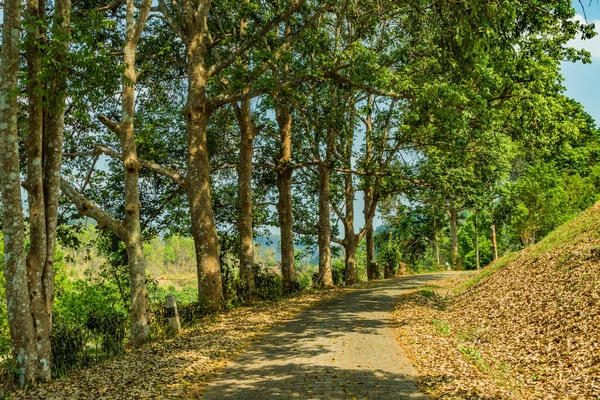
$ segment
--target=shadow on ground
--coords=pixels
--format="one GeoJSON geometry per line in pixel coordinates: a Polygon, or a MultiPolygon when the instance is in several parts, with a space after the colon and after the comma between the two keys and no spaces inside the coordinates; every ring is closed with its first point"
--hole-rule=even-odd
{"type": "Polygon", "coordinates": [[[398,296],[403,293],[439,279],[441,275],[420,275],[411,277],[378,282],[326,301],[301,313],[270,331],[260,342],[252,346],[239,356],[208,385],[205,399],[268,399],[272,398],[333,399],[384,399],[427,398],[418,392],[413,378],[406,373],[410,369],[406,361],[399,358],[395,340],[389,328],[393,325],[390,315],[398,296]]]}
{"type": "Polygon", "coordinates": [[[282,367],[272,368],[261,368],[260,370],[230,371],[223,375],[228,378],[218,388],[218,392],[212,391],[201,398],[205,400],[230,399],[269,399],[273,398],[290,399],[426,399],[426,396],[416,393],[412,378],[402,374],[392,374],[379,371],[365,371],[323,367],[306,368],[305,365],[290,363],[282,367]],[[235,379],[243,373],[243,380],[235,379]]]}

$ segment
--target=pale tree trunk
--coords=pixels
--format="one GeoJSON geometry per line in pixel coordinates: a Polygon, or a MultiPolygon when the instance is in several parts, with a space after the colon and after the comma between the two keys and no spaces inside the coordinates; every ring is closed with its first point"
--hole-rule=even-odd
{"type": "Polygon", "coordinates": [[[99,228],[107,228],[121,239],[126,246],[130,284],[131,306],[131,342],[133,347],[139,347],[150,339],[149,306],[146,282],[146,260],[143,252],[140,213],[139,173],[141,169],[141,164],[137,156],[134,122],[135,108],[135,85],[138,75],[136,69],[136,49],[149,14],[151,0],[144,0],[139,10],[137,22],[134,17],[135,9],[133,0],[126,0],[126,37],[124,49],[124,62],[125,68],[122,86],[121,122],[117,124],[102,115],[97,116],[105,126],[118,136],[122,149],[121,159],[124,167],[124,185],[125,189],[124,204],[125,215],[123,221],[115,220],[84,197],[65,181],[61,181],[61,190],[76,206],[80,214],[90,217],[97,221],[99,228]]]}
{"type": "MultiPolygon", "coordinates": [[[[366,175],[364,185],[364,208],[363,212],[365,221],[366,237],[366,257],[367,277],[369,281],[374,280],[379,278],[379,274],[378,267],[375,260],[375,246],[374,242],[373,213],[376,208],[374,196],[374,186],[372,177],[366,175]]],[[[367,115],[363,122],[365,123],[366,161],[367,167],[374,162],[372,140],[373,128],[372,113],[374,98],[370,95],[368,99],[367,115]]]]}
{"type": "Polygon", "coordinates": [[[255,131],[251,117],[250,100],[241,102],[241,107],[237,108],[238,124],[240,128],[240,160],[238,164],[238,229],[240,236],[240,278],[245,281],[251,294],[255,292],[254,274],[253,270],[254,266],[253,212],[252,191],[252,174],[253,142],[255,131]]]}
{"type": "Polygon", "coordinates": [[[367,185],[364,192],[364,212],[366,236],[366,254],[367,272],[368,280],[375,280],[380,278],[380,273],[379,268],[375,260],[374,226],[373,227],[374,214],[377,204],[377,199],[374,193],[374,187],[371,179],[367,179],[367,185]]]}
{"type": "Polygon", "coordinates": [[[357,282],[357,276],[356,253],[358,245],[358,239],[357,235],[353,234],[347,234],[344,240],[345,258],[345,272],[344,276],[346,285],[351,285],[357,282]]]}
{"type": "MultiPolygon", "coordinates": [[[[236,113],[240,130],[240,159],[238,165],[238,229],[240,237],[240,252],[239,256],[240,266],[240,277],[246,284],[251,297],[255,292],[254,269],[254,257],[253,220],[252,179],[253,142],[256,132],[251,116],[251,100],[245,100],[240,103],[241,106],[235,105],[236,113]]],[[[247,31],[248,21],[244,17],[240,22],[240,39],[245,39],[247,35],[247,31]]],[[[249,0],[244,0],[247,5],[249,0]]],[[[247,70],[247,64],[243,67],[247,70]]],[[[244,93],[248,93],[247,89],[244,93]]]]}
{"type": "Polygon", "coordinates": [[[139,174],[141,169],[141,165],[137,157],[137,152],[135,142],[134,117],[135,111],[135,85],[138,75],[135,69],[136,63],[136,48],[149,11],[149,1],[145,1],[145,6],[137,20],[134,24],[134,7],[133,0],[127,0],[127,39],[124,51],[125,76],[122,87],[122,113],[119,136],[122,149],[124,173],[125,197],[125,214],[123,224],[127,234],[127,238],[125,242],[127,250],[131,300],[131,338],[133,347],[138,347],[148,341],[150,337],[148,293],[146,283],[146,261],[143,251],[140,215],[140,207],[139,174]],[[139,28],[139,35],[135,32],[139,28]]]}
{"type": "Polygon", "coordinates": [[[45,290],[46,309],[50,317],[50,325],[52,321],[52,317],[54,293],[54,261],[56,242],[56,234],[58,218],[58,208],[60,189],[60,173],[62,165],[62,152],[64,124],[67,76],[68,71],[67,56],[69,45],[67,40],[70,35],[71,0],[57,0],[55,4],[54,19],[53,23],[65,37],[63,41],[58,41],[55,56],[55,67],[53,79],[49,84],[49,104],[46,113],[43,166],[44,164],[44,195],[46,219],[46,232],[47,250],[46,263],[44,269],[43,283],[45,290]]]}
{"type": "MultiPolygon", "coordinates": [[[[346,285],[351,285],[355,283],[357,278],[356,263],[356,252],[358,244],[358,238],[354,231],[354,194],[352,174],[350,173],[345,173],[345,219],[344,224],[345,236],[343,241],[345,250],[345,281],[346,285]]],[[[348,144],[349,148],[351,148],[351,144],[348,144]]]]}
{"type": "Polygon", "coordinates": [[[458,210],[451,204],[449,211],[450,226],[451,240],[451,247],[452,267],[457,269],[460,265],[460,257],[458,243],[458,210]]]}
{"type": "Polygon", "coordinates": [[[211,201],[210,163],[207,139],[207,130],[208,122],[211,112],[208,108],[206,93],[208,74],[205,65],[205,59],[207,51],[204,32],[201,26],[195,29],[195,34],[191,35],[186,43],[188,59],[188,95],[185,111],[188,139],[188,147],[186,191],[190,205],[192,231],[195,247],[197,262],[199,301],[212,310],[220,308],[223,302],[223,296],[219,257],[218,236],[211,201]]]}
{"type": "Polygon", "coordinates": [[[276,118],[279,126],[280,140],[280,154],[276,164],[277,180],[277,184],[279,195],[277,207],[280,228],[281,262],[281,271],[285,290],[289,292],[295,290],[295,256],[294,251],[292,199],[291,186],[293,170],[291,165],[292,125],[292,115],[288,105],[281,102],[276,108],[276,118]]]}
{"type": "Polygon", "coordinates": [[[496,232],[496,228],[495,224],[492,224],[490,228],[491,228],[492,240],[492,248],[494,260],[495,262],[498,258],[497,237],[496,232]]]}
{"type": "Polygon", "coordinates": [[[0,175],[2,187],[2,220],[4,240],[4,261],[8,318],[13,353],[17,364],[21,387],[35,380],[37,355],[36,348],[35,330],[31,314],[26,263],[24,229],[19,162],[17,118],[19,109],[16,94],[18,78],[18,65],[20,38],[20,0],[5,0],[3,11],[3,23],[0,68],[0,175]]]}
{"type": "Polygon", "coordinates": [[[374,237],[373,218],[366,221],[367,226],[366,229],[366,254],[367,270],[368,280],[375,280],[380,278],[378,266],[375,260],[375,248],[374,237]]]}
{"type": "Polygon", "coordinates": [[[439,269],[440,263],[440,251],[438,235],[437,228],[437,224],[435,212],[435,207],[432,207],[433,213],[433,225],[434,243],[436,260],[436,264],[439,269]]]}
{"type": "Polygon", "coordinates": [[[46,220],[45,210],[43,172],[44,114],[42,103],[43,82],[41,80],[42,63],[40,50],[43,38],[40,24],[34,21],[40,21],[45,11],[38,0],[27,0],[27,16],[28,24],[26,40],[26,53],[28,77],[27,89],[28,101],[28,132],[26,140],[27,166],[27,178],[24,185],[28,192],[30,235],[30,246],[26,261],[29,285],[30,304],[33,323],[36,334],[37,362],[37,378],[46,381],[50,380],[51,376],[50,363],[51,356],[50,333],[50,315],[46,306],[45,288],[43,284],[44,269],[46,265],[47,249],[46,220]]]}
{"type": "Polygon", "coordinates": [[[475,238],[474,243],[476,255],[476,267],[478,271],[480,268],[480,255],[479,248],[478,227],[478,212],[476,209],[474,217],[474,228],[475,238]]]}
{"type": "Polygon", "coordinates": [[[164,0],[159,0],[158,4],[165,17],[185,44],[187,56],[188,87],[187,100],[184,112],[186,121],[188,142],[187,147],[187,175],[184,181],[177,181],[184,186],[190,207],[191,231],[195,247],[198,281],[198,300],[210,310],[219,309],[223,303],[223,294],[220,267],[218,237],[211,200],[211,173],[207,134],[208,120],[214,110],[207,97],[206,88],[209,77],[206,59],[208,52],[208,15],[210,11],[211,0],[192,1],[188,0],[174,3],[175,9],[171,10],[164,0]]]}
{"type": "Polygon", "coordinates": [[[331,262],[331,240],[330,199],[331,195],[330,180],[331,172],[329,166],[322,163],[319,166],[319,210],[318,233],[319,255],[319,280],[318,284],[322,287],[327,288],[334,286],[331,262]]]}

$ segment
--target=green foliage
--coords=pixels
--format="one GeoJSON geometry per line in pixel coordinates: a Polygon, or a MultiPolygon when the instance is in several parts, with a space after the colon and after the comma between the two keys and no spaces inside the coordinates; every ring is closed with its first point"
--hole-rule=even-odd
{"type": "Polygon", "coordinates": [[[105,355],[112,356],[118,355],[124,353],[125,349],[124,345],[126,316],[123,312],[108,307],[103,309],[93,310],[88,316],[85,325],[90,332],[95,335],[96,338],[100,340],[102,350],[105,355]]]}
{"type": "Polygon", "coordinates": [[[439,320],[433,320],[433,324],[435,329],[435,332],[439,335],[445,336],[449,336],[452,332],[452,328],[451,327],[447,321],[439,320]]]}
{"type": "MultiPolygon", "coordinates": [[[[459,230],[458,234],[460,254],[462,255],[462,263],[466,270],[472,270],[476,269],[475,229],[475,213],[469,213],[464,223],[459,230]]],[[[489,213],[479,213],[477,217],[478,221],[479,258],[481,268],[491,263],[493,259],[493,255],[490,226],[491,222],[489,213]]]]}
{"type": "Polygon", "coordinates": [[[332,274],[334,285],[338,286],[342,286],[344,283],[345,270],[345,266],[343,260],[337,258],[332,260],[332,274]]]}
{"type": "Polygon", "coordinates": [[[52,354],[52,370],[54,375],[59,376],[64,375],[68,370],[86,363],[86,345],[89,338],[89,333],[80,325],[71,321],[62,319],[58,314],[54,314],[51,338],[52,354]]]}
{"type": "Polygon", "coordinates": [[[280,299],[283,295],[283,283],[281,275],[278,274],[270,270],[255,270],[255,282],[256,294],[259,299],[268,300],[275,300],[280,299]]]}
{"type": "Polygon", "coordinates": [[[385,267],[394,274],[396,273],[399,265],[402,261],[402,246],[399,239],[393,238],[391,234],[389,240],[383,242],[378,249],[377,258],[377,263],[385,267]]]}

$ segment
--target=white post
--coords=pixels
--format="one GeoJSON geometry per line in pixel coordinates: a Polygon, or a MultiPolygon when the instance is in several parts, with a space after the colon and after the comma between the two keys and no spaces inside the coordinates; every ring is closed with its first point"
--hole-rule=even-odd
{"type": "Polygon", "coordinates": [[[174,336],[178,335],[181,331],[181,327],[175,297],[172,295],[167,295],[165,298],[165,302],[166,306],[165,309],[166,315],[168,322],[168,333],[174,336]]]}

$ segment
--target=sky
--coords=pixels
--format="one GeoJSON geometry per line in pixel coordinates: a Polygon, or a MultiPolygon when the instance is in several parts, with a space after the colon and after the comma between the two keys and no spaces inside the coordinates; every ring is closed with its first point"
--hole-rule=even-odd
{"type": "MultiPolygon", "coordinates": [[[[584,48],[592,53],[592,64],[572,63],[563,63],[562,68],[562,72],[565,79],[563,83],[567,89],[566,94],[582,104],[586,110],[596,121],[600,123],[600,104],[598,104],[600,99],[600,34],[594,38],[586,41],[580,40],[573,40],[572,46],[578,48],[584,48]]],[[[585,7],[585,11],[588,23],[595,23],[596,27],[596,31],[600,33],[600,3],[594,0],[590,4],[590,0],[582,0],[585,7]]],[[[574,4],[577,14],[578,19],[584,20],[582,7],[578,0],[574,0],[574,4]]]]}

